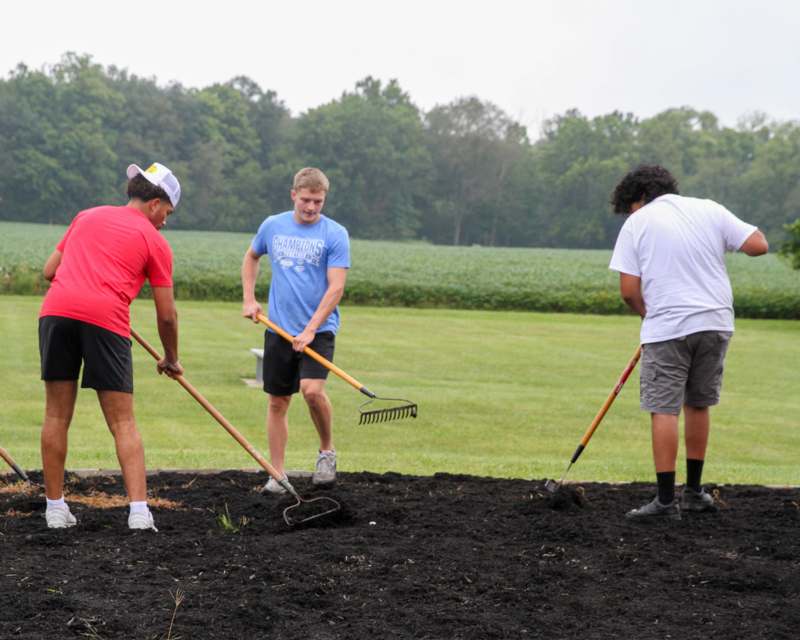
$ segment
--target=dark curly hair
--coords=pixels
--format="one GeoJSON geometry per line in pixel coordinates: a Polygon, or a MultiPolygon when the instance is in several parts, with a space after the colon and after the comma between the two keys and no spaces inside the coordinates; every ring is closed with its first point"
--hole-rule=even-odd
{"type": "Polygon", "coordinates": [[[647,204],[659,196],[666,194],[679,194],[677,181],[667,169],[658,165],[640,165],[628,173],[617,185],[612,194],[610,202],[615,213],[622,214],[631,214],[631,205],[642,200],[647,204]]]}
{"type": "Polygon", "coordinates": [[[170,198],[164,190],[160,187],[155,185],[138,173],[134,178],[130,179],[127,186],[127,196],[131,199],[139,199],[145,202],[158,198],[167,202],[171,202],[170,198]]]}

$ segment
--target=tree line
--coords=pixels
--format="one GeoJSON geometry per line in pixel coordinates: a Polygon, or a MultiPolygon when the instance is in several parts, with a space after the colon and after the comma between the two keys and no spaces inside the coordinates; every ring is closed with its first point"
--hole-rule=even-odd
{"type": "Polygon", "coordinates": [[[608,196],[621,175],[639,163],[662,163],[678,177],[682,193],[718,200],[744,219],[760,226],[772,242],[783,242],[800,209],[800,123],[771,121],[763,114],[750,115],[733,128],[722,126],[714,114],[685,107],[669,109],[647,119],[619,111],[591,118],[573,109],[546,121],[538,138],[531,140],[525,127],[491,102],[469,95],[423,112],[397,82],[366,77],[338,98],[295,116],[276,95],[245,76],[196,90],[175,83],[164,86],[114,66],[103,67],[87,55],[65,54],[57,64],[36,71],[19,64],[0,84],[0,219],[67,224],[78,210],[97,204],[123,201],[126,165],[161,160],[180,177],[184,196],[177,214],[170,219],[170,228],[254,231],[266,215],[291,208],[288,193],[294,171],[303,166],[320,166],[333,183],[325,211],[346,226],[354,238],[426,241],[442,244],[587,248],[610,248],[622,220],[610,212],[608,196]]]}

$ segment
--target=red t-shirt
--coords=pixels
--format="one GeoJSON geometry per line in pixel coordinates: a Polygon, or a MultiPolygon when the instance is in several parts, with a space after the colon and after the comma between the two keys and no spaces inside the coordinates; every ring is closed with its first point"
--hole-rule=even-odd
{"type": "Polygon", "coordinates": [[[130,337],[129,305],[138,294],[147,277],[152,287],[172,287],[172,253],[168,243],[143,213],[127,206],[102,206],[80,212],[74,219],[56,249],[62,253],[62,258],[42,305],[40,316],[60,316],[72,318],[102,327],[125,337],[130,337]]]}

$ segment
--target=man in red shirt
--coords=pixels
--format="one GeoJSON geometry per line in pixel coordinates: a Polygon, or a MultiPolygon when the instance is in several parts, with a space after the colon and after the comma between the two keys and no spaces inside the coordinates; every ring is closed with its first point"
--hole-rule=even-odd
{"type": "Polygon", "coordinates": [[[152,288],[159,332],[165,356],[157,365],[158,371],[173,377],[184,372],[178,360],[178,325],[172,285],[172,252],[165,238],[159,232],[180,200],[180,185],[170,170],[156,162],[145,170],[131,164],[127,171],[127,206],[102,206],[82,211],[76,216],[44,266],[43,275],[52,283],[43,301],[38,325],[42,376],[46,392],[46,408],[41,437],[41,445],[47,506],[46,519],[49,528],[64,528],[77,524],[62,496],[68,432],[77,397],[78,377],[83,363],[82,388],[95,388],[103,413],[114,440],[130,505],[128,525],[131,529],[156,529],[147,502],[143,444],[134,419],[129,307],[147,278],[152,288]]]}

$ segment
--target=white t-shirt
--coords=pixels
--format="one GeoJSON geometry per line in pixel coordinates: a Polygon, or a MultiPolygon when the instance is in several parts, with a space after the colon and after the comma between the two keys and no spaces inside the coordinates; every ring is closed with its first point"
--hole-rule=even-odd
{"type": "Polygon", "coordinates": [[[667,340],[702,331],[734,331],[733,297],[724,259],[725,251],[736,251],[757,228],[742,221],[723,206],[713,201],[670,194],[661,196],[629,216],[618,235],[609,269],[641,278],[646,314],[641,326],[641,340],[643,344],[667,340]]]}

